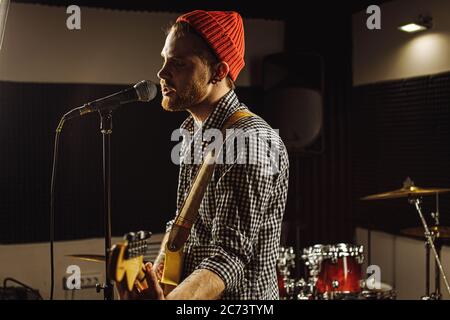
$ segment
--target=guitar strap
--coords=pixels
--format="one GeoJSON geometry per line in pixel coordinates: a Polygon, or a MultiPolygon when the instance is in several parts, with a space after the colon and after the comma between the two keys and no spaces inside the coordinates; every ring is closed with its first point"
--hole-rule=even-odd
{"type": "MultiPolygon", "coordinates": [[[[165,257],[164,268],[161,283],[164,284],[166,294],[179,284],[182,272],[183,258],[183,248],[189,236],[192,226],[196,220],[198,213],[204,194],[213,174],[215,166],[215,160],[220,151],[216,153],[214,147],[206,156],[197,173],[181,208],[173,223],[165,249],[165,257]]],[[[255,115],[247,110],[238,110],[228,118],[222,127],[222,136],[225,137],[226,130],[240,120],[247,117],[255,115]]]]}

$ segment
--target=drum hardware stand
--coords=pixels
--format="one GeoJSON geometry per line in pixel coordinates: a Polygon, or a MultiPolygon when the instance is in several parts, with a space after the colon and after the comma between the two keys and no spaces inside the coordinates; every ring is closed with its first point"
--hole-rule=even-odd
{"type": "MultiPolygon", "coordinates": [[[[436,211],[435,213],[431,213],[432,218],[435,220],[435,225],[437,229],[438,234],[435,234],[436,239],[437,253],[439,258],[441,258],[441,254],[442,244],[440,240],[439,229],[439,227],[438,227],[440,223],[439,219],[440,215],[439,210],[439,193],[436,193],[436,211]]],[[[440,287],[440,275],[439,268],[437,264],[435,264],[435,289],[434,298],[438,300],[442,299],[441,298],[440,287]]]]}
{"type": "Polygon", "coordinates": [[[367,236],[368,246],[368,266],[372,265],[371,264],[371,228],[369,227],[367,236]]]}
{"type": "Polygon", "coordinates": [[[422,300],[424,300],[430,297],[430,247],[427,240],[426,240],[425,245],[426,257],[425,261],[426,265],[425,276],[426,281],[425,282],[426,291],[425,296],[421,297],[422,300]]]}
{"type": "MultiPolygon", "coordinates": [[[[437,263],[435,265],[435,292],[430,294],[430,246],[427,240],[425,244],[426,254],[426,295],[421,298],[424,300],[440,300],[442,296],[440,292],[440,272],[439,267],[437,263]]],[[[441,252],[442,244],[439,237],[439,193],[436,193],[436,213],[431,212],[431,216],[434,220],[434,226],[437,231],[432,230],[430,235],[437,248],[437,254],[440,259],[441,257],[441,252]]]]}
{"type": "MultiPolygon", "coordinates": [[[[439,273],[440,272],[444,281],[447,290],[450,294],[450,286],[444,271],[440,260],[439,255],[436,249],[433,238],[433,233],[431,233],[424,217],[422,213],[421,206],[421,201],[420,197],[415,197],[411,196],[409,199],[409,203],[414,205],[418,213],[422,223],[425,231],[424,234],[428,244],[428,247],[432,250],[436,263],[436,268],[439,271],[436,276],[436,281],[438,281],[439,273]]],[[[423,300],[431,300],[440,298],[440,290],[438,285],[436,288],[436,293],[422,297],[423,300]]],[[[438,210],[436,214],[434,214],[435,218],[439,219],[438,210]]],[[[427,290],[429,290],[429,280],[427,280],[427,290]]],[[[427,270],[429,273],[429,266],[427,270]]]]}

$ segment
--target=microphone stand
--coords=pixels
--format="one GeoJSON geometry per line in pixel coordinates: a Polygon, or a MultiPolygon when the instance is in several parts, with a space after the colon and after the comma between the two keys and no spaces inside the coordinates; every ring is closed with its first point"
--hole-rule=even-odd
{"type": "Polygon", "coordinates": [[[113,289],[113,284],[110,277],[109,266],[109,251],[111,247],[111,165],[111,157],[110,152],[112,128],[112,110],[104,110],[99,112],[101,120],[100,128],[103,138],[103,182],[104,198],[103,213],[104,217],[105,249],[105,283],[102,285],[97,284],[97,292],[103,289],[104,291],[104,300],[114,300],[113,289]]]}

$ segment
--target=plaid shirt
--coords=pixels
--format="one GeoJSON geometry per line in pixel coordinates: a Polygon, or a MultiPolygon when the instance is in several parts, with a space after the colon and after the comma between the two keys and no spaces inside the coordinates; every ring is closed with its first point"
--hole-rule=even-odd
{"type": "MultiPolygon", "coordinates": [[[[238,133],[227,139],[223,150],[234,148],[233,161],[227,161],[223,164],[217,164],[200,206],[199,213],[184,248],[184,278],[197,269],[207,269],[217,274],[225,282],[225,290],[221,299],[279,299],[276,271],[276,262],[278,254],[281,226],[288,190],[288,156],[283,143],[276,132],[262,118],[256,116],[240,119],[230,128],[241,129],[240,133],[258,132],[257,140],[247,139],[245,143],[247,153],[254,152],[252,157],[257,156],[258,161],[242,164],[237,161],[250,158],[236,149],[237,143],[228,143],[237,140],[238,133]]],[[[240,103],[234,91],[230,91],[222,99],[199,129],[192,116],[188,117],[180,127],[190,133],[193,139],[183,139],[180,150],[180,167],[177,200],[177,207],[179,211],[200,166],[193,161],[196,156],[203,152],[208,143],[203,141],[201,133],[210,128],[220,129],[227,118],[237,110],[247,110],[246,106],[240,103]],[[200,143],[201,147],[193,151],[195,143],[200,143]]],[[[173,220],[166,225],[168,232],[173,220]]]]}

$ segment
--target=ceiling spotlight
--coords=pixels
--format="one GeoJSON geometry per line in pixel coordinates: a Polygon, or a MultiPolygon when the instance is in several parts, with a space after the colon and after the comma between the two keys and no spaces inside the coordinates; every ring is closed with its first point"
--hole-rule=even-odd
{"type": "Polygon", "coordinates": [[[432,18],[433,17],[420,15],[417,21],[405,24],[399,27],[400,30],[405,32],[412,33],[420,31],[429,30],[432,26],[432,18]]]}

